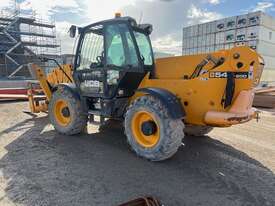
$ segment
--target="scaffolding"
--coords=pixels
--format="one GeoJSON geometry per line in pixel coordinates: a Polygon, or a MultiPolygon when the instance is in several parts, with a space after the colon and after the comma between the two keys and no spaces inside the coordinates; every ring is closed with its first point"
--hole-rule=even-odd
{"type": "Polygon", "coordinates": [[[15,12],[7,14],[3,13],[0,13],[0,79],[30,79],[32,78],[28,67],[29,63],[35,63],[42,67],[46,72],[55,66],[50,61],[49,63],[41,62],[40,58],[47,57],[54,58],[60,61],[61,48],[56,36],[56,28],[54,22],[46,21],[35,17],[35,15],[25,15],[16,10],[15,12]]]}

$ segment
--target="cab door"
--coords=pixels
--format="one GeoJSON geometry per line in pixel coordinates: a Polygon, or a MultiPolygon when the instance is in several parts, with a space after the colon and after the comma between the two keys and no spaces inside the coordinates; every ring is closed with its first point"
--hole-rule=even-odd
{"type": "Polygon", "coordinates": [[[83,96],[94,97],[111,98],[116,97],[118,93],[122,96],[131,96],[135,87],[136,89],[144,76],[143,67],[141,63],[141,60],[137,46],[133,33],[127,23],[117,23],[107,23],[104,25],[91,27],[82,36],[78,50],[78,55],[74,75],[77,80],[77,82],[83,96]]]}
{"type": "Polygon", "coordinates": [[[79,38],[79,42],[76,54],[75,64],[75,68],[73,74],[76,84],[79,89],[82,96],[91,97],[95,96],[100,97],[104,95],[104,84],[103,86],[104,78],[104,25],[96,25],[82,31],[79,38]]]}
{"type": "Polygon", "coordinates": [[[110,98],[114,97],[118,95],[124,97],[132,96],[133,93],[140,83],[144,76],[143,64],[142,64],[138,48],[133,34],[128,25],[124,23],[118,23],[114,24],[106,25],[105,34],[105,44],[106,64],[107,76],[106,85],[107,87],[105,95],[110,98]]]}

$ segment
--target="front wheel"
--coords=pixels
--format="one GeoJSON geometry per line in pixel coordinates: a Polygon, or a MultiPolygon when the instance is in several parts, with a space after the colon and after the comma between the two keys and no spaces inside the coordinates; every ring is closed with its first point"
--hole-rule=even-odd
{"type": "Polygon", "coordinates": [[[81,105],[81,101],[77,98],[69,91],[65,89],[61,88],[58,89],[58,90],[53,93],[52,98],[49,104],[49,115],[50,121],[54,127],[59,133],[67,135],[73,135],[78,134],[85,130],[87,126],[87,114],[85,114],[81,105]]]}
{"type": "Polygon", "coordinates": [[[183,129],[184,127],[183,121],[180,119],[172,119],[168,113],[168,110],[164,104],[158,99],[150,95],[146,95],[139,98],[133,102],[126,112],[124,124],[126,136],[129,144],[134,151],[139,156],[143,157],[152,161],[161,161],[169,158],[173,156],[181,145],[184,137],[183,129]]]}

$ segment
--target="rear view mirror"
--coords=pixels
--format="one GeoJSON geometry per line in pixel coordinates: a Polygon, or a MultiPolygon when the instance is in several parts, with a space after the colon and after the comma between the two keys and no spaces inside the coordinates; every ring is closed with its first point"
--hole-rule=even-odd
{"type": "Polygon", "coordinates": [[[138,25],[139,28],[145,31],[147,35],[150,35],[151,34],[153,30],[153,26],[150,24],[142,24],[138,25]]]}
{"type": "Polygon", "coordinates": [[[77,27],[74,25],[72,25],[69,30],[69,34],[71,38],[75,38],[76,34],[77,27]]]}

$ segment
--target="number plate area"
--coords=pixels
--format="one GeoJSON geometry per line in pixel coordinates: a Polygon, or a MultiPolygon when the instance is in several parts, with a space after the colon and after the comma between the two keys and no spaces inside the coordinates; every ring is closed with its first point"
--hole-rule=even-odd
{"type": "MultiPolygon", "coordinates": [[[[253,72],[234,72],[231,74],[233,74],[235,79],[253,79],[253,72]]],[[[209,78],[227,78],[228,76],[228,72],[210,72],[209,74],[209,78]]]]}

